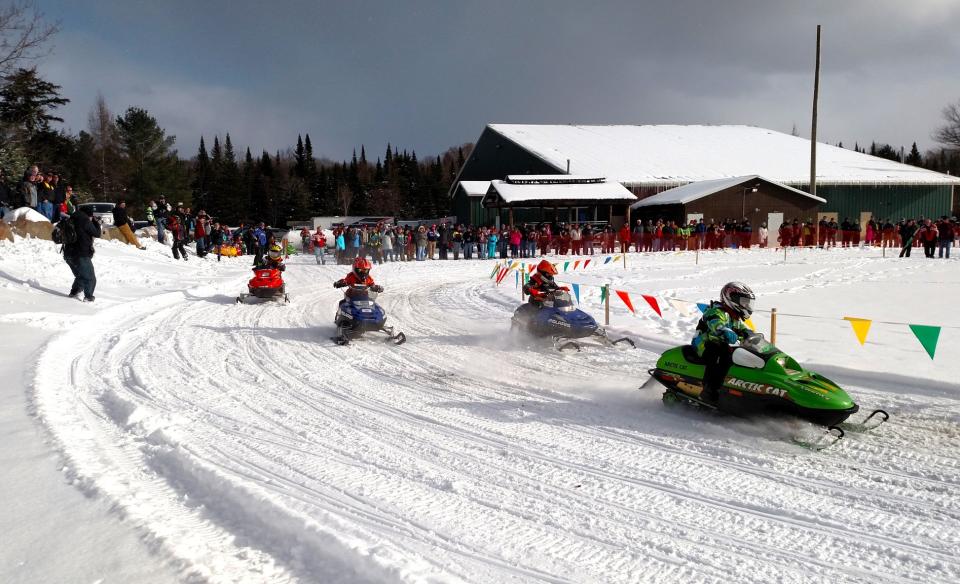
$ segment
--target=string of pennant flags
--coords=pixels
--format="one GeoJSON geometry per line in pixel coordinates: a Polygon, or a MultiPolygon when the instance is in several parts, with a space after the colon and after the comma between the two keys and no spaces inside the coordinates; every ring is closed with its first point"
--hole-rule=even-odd
{"type": "MultiPolygon", "coordinates": [[[[938,326],[876,320],[850,316],[846,316],[841,319],[849,322],[855,337],[861,346],[865,345],[872,324],[878,323],[908,327],[930,358],[934,359],[942,329],[960,327],[938,326]]],[[[523,262],[519,260],[497,262],[490,274],[490,278],[496,278],[496,284],[500,285],[509,273],[514,272],[516,287],[527,283],[537,264],[523,262]]],[[[616,289],[611,292],[616,296],[633,315],[637,314],[631,295],[641,297],[651,311],[663,318],[660,299],[653,295],[616,289]]],[[[660,297],[666,304],[685,316],[704,313],[709,307],[709,303],[695,302],[669,297],[660,297]]],[[[618,260],[621,255],[612,255],[592,263],[592,258],[584,260],[571,260],[552,264],[559,270],[562,266],[564,273],[572,266],[572,270],[585,269],[592,264],[596,266],[605,265],[618,260]]],[[[610,286],[586,285],[578,283],[568,282],[578,305],[581,301],[581,292],[583,288],[598,288],[600,292],[600,302],[605,303],[610,292],[610,286]]],[[[835,320],[835,318],[796,314],[778,313],[778,316],[835,320]]],[[[750,318],[744,322],[754,332],[757,328],[750,318]]],[[[764,310],[756,310],[755,313],[770,313],[764,310]]]]}

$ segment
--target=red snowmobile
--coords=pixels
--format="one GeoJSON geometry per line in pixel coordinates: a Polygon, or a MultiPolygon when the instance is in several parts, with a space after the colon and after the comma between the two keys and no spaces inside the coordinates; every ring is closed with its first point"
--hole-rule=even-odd
{"type": "Polygon", "coordinates": [[[283,300],[285,303],[289,303],[289,297],[285,292],[285,284],[280,270],[270,268],[254,269],[254,277],[249,280],[248,285],[249,293],[241,293],[236,300],[237,303],[243,303],[250,296],[261,299],[283,300]]]}

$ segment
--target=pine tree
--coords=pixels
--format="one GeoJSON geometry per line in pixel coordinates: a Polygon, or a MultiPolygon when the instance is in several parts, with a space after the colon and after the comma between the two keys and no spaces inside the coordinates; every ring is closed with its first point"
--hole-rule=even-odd
{"type": "Polygon", "coordinates": [[[229,222],[234,223],[246,215],[246,198],[243,194],[243,182],[229,132],[224,138],[223,153],[223,159],[219,175],[219,191],[216,201],[218,205],[216,215],[229,222]]]}
{"type": "Polygon", "coordinates": [[[201,136],[200,143],[196,159],[193,166],[193,180],[191,181],[192,201],[198,208],[205,208],[208,203],[207,198],[210,175],[211,173],[211,162],[206,149],[203,136],[201,136]]]}
{"type": "Polygon", "coordinates": [[[159,198],[161,194],[182,199],[189,194],[186,171],[172,148],[175,142],[175,136],[166,136],[164,131],[147,111],[141,108],[130,107],[124,115],[116,120],[122,150],[127,159],[129,174],[127,182],[131,201],[143,205],[147,200],[159,198]]]}
{"type": "Polygon", "coordinates": [[[914,142],[908,155],[905,160],[906,164],[917,166],[922,166],[923,160],[918,150],[916,142],[914,142]]]}
{"type": "Polygon", "coordinates": [[[312,182],[315,178],[317,174],[317,170],[316,161],[314,157],[311,140],[309,134],[305,134],[305,141],[306,167],[308,181],[312,182]]]}
{"type": "Polygon", "coordinates": [[[294,158],[295,158],[295,163],[292,170],[292,176],[302,179],[306,178],[308,172],[307,169],[307,156],[302,137],[298,134],[297,144],[296,146],[294,158]]]}
{"type": "Polygon", "coordinates": [[[0,136],[5,141],[23,144],[27,144],[46,134],[51,133],[50,122],[63,122],[62,118],[53,115],[52,111],[71,101],[60,96],[60,87],[41,78],[35,68],[27,69],[21,68],[3,78],[3,82],[0,86],[0,127],[3,131],[0,136]]]}

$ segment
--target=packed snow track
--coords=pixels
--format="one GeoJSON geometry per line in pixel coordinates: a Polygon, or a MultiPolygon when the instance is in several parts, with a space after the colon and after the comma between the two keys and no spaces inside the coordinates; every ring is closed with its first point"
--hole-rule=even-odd
{"type": "MultiPolygon", "coordinates": [[[[659,390],[636,390],[670,338],[636,335],[637,349],[591,347],[572,355],[509,334],[509,318],[519,299],[512,282],[498,289],[487,278],[492,262],[393,264],[374,269],[389,321],[410,340],[398,347],[373,334],[344,347],[332,344],[334,310],[341,293],[330,286],[346,269],[294,257],[285,275],[291,303],[234,304],[249,274],[239,267],[231,281],[121,303],[51,341],[36,374],[36,405],[81,486],[108,498],[179,566],[185,578],[213,582],[627,583],[632,582],[959,582],[960,571],[960,394],[941,383],[915,389],[853,373],[835,375],[867,410],[884,406],[895,418],[874,434],[851,434],[836,448],[815,454],[791,444],[789,436],[813,428],[795,424],[726,420],[662,407],[659,390]]],[[[783,291],[802,284],[803,276],[776,283],[783,291]]]]}

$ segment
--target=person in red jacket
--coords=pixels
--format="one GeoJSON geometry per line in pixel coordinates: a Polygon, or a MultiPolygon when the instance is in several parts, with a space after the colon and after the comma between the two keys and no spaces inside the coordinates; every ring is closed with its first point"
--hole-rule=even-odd
{"type": "Polygon", "coordinates": [[[536,272],[523,287],[523,292],[529,296],[529,303],[537,307],[541,306],[546,296],[557,290],[569,290],[569,288],[558,286],[553,277],[558,273],[553,264],[546,260],[543,260],[538,264],[536,272]]]}
{"type": "Polygon", "coordinates": [[[382,286],[377,285],[369,274],[372,267],[371,262],[367,259],[363,257],[357,257],[352,264],[352,271],[343,278],[335,282],[333,286],[337,288],[345,287],[355,285],[361,285],[369,287],[371,291],[380,292],[384,291],[382,286]]]}

